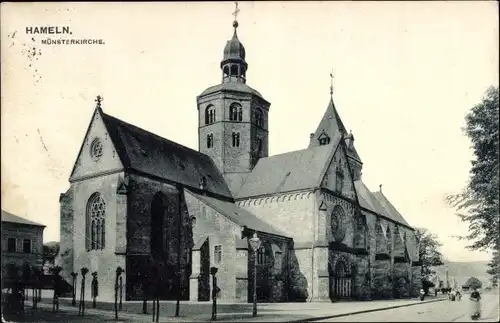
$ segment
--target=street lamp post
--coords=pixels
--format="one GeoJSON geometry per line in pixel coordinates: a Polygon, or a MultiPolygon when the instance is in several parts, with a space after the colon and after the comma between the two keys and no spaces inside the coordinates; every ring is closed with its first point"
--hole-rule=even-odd
{"type": "Polygon", "coordinates": [[[250,244],[254,253],[254,267],[253,288],[253,310],[252,315],[253,317],[257,316],[257,290],[256,292],[257,284],[257,252],[258,250],[261,246],[261,241],[258,237],[256,233],[254,233],[252,238],[250,240],[249,238],[250,244]]]}

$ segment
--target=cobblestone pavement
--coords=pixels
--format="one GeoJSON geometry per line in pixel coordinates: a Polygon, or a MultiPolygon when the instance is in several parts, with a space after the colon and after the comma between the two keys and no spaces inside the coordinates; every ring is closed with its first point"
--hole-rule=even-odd
{"type": "MultiPolygon", "coordinates": [[[[428,303],[417,306],[404,307],[374,312],[345,316],[329,319],[315,321],[318,322],[472,322],[469,315],[470,306],[470,302],[467,295],[460,301],[445,301],[428,303]]],[[[499,317],[499,295],[489,294],[483,294],[482,311],[482,317],[477,321],[482,322],[497,322],[499,317]]]]}

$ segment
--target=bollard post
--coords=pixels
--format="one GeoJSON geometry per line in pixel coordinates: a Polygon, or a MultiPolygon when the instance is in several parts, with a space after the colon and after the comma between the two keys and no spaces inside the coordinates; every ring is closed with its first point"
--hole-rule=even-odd
{"type": "Polygon", "coordinates": [[[96,298],[98,295],[98,286],[97,273],[96,271],[92,273],[93,278],[91,284],[91,293],[93,300],[93,308],[96,308],[96,298]]]}
{"type": "Polygon", "coordinates": [[[82,268],[81,269],[81,273],[82,277],[81,286],[80,300],[79,307],[79,315],[82,314],[80,315],[84,316],[85,304],[85,277],[88,272],[89,272],[88,268],[84,267],[82,268]]]}
{"type": "Polygon", "coordinates": [[[118,285],[119,279],[122,273],[123,273],[123,269],[121,267],[117,267],[116,271],[115,286],[115,302],[114,306],[115,312],[115,320],[118,320],[118,285]]]}

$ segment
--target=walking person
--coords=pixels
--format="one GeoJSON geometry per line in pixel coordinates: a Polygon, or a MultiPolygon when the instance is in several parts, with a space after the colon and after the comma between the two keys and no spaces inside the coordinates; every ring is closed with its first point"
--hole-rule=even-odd
{"type": "Polygon", "coordinates": [[[469,298],[471,301],[471,319],[476,320],[481,317],[481,298],[480,294],[477,290],[476,288],[473,288],[471,294],[469,298]]]}

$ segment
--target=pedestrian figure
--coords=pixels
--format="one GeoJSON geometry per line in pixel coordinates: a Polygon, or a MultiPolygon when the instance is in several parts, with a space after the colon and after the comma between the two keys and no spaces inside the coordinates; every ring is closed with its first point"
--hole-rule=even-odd
{"type": "Polygon", "coordinates": [[[53,268],[53,312],[59,310],[59,299],[61,286],[61,282],[62,279],[60,275],[59,275],[62,268],[58,266],[53,268]]]}
{"type": "Polygon", "coordinates": [[[425,293],[424,289],[420,289],[420,297],[419,297],[422,302],[424,299],[425,293]]]}
{"type": "Polygon", "coordinates": [[[481,301],[480,303],[481,298],[480,293],[475,289],[477,288],[472,288],[472,292],[470,296],[471,304],[471,319],[476,320],[481,317],[481,301]]]}

